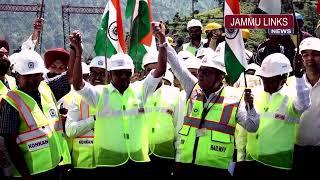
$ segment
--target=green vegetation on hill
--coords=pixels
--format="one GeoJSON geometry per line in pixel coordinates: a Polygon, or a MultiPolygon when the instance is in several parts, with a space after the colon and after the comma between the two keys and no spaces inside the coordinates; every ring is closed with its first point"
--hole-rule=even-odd
{"type": "MultiPolygon", "coordinates": [[[[316,9],[315,11],[316,6],[315,4],[316,0],[313,0],[309,2],[303,2],[307,0],[301,0],[303,6],[295,5],[295,11],[303,15],[305,22],[303,29],[307,31],[312,34],[316,26],[317,22],[320,18],[320,16],[316,14],[316,9]]],[[[168,26],[172,33],[172,36],[176,39],[179,37],[188,37],[188,33],[186,29],[187,22],[193,18],[189,16],[180,17],[179,13],[177,13],[172,21],[167,21],[168,26]]],[[[215,8],[211,10],[195,15],[195,19],[200,20],[204,26],[211,22],[215,22],[223,24],[223,9],[221,4],[220,7],[215,8]]],[[[266,30],[256,29],[250,29],[250,37],[247,43],[247,48],[252,51],[255,51],[256,47],[265,39],[266,34],[266,30]]],[[[241,14],[252,14],[257,7],[257,3],[249,2],[245,2],[241,1],[241,14]]],[[[291,1],[282,4],[282,11],[288,13],[291,8],[291,1]]],[[[205,34],[203,34],[203,35],[205,39],[205,34]]]]}

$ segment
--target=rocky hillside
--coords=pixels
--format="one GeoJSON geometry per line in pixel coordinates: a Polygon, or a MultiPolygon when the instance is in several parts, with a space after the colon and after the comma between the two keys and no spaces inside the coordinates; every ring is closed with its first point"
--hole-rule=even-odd
{"type": "MultiPolygon", "coordinates": [[[[104,7],[107,1],[108,0],[45,0],[45,24],[42,39],[42,54],[47,48],[58,47],[62,47],[64,43],[63,40],[63,28],[61,6],[63,4],[69,4],[75,6],[99,6],[104,7]]],[[[9,41],[12,49],[18,48],[22,42],[26,40],[32,31],[32,26],[33,22],[36,17],[35,13],[0,12],[0,21],[2,23],[0,27],[0,37],[3,37],[9,41]]],[[[101,15],[74,15],[70,15],[70,30],[80,29],[83,33],[85,45],[85,57],[94,56],[93,45],[94,45],[97,28],[100,20],[101,15]]],[[[191,11],[191,4],[192,0],[151,0],[153,8],[154,20],[171,20],[177,11],[182,15],[190,15],[191,11]]],[[[199,0],[195,5],[195,9],[203,12],[216,7],[218,1],[212,0],[199,0]]],[[[19,4],[36,4],[41,2],[41,0],[0,0],[0,3],[19,4]]],[[[125,5],[127,0],[121,0],[121,4],[123,8],[123,16],[124,14],[125,5]]],[[[129,29],[129,21],[125,20],[125,25],[127,32],[129,29]]]]}

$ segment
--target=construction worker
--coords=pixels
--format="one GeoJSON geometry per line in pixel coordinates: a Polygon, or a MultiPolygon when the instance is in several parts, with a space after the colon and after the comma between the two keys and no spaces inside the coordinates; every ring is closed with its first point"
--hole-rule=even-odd
{"type": "MultiPolygon", "coordinates": [[[[110,73],[111,83],[103,88],[98,89],[87,83],[83,82],[81,68],[81,64],[79,60],[75,61],[73,84],[74,88],[90,106],[96,110],[96,116],[94,132],[95,133],[94,142],[94,148],[95,162],[97,167],[102,167],[102,173],[106,176],[121,176],[128,174],[135,176],[146,176],[145,172],[150,170],[150,166],[148,153],[149,149],[148,132],[148,126],[145,118],[143,106],[150,95],[154,92],[166,70],[166,47],[167,45],[163,29],[159,28],[165,26],[161,23],[152,23],[154,34],[159,41],[159,54],[157,68],[149,73],[149,74],[142,83],[130,84],[130,78],[133,74],[134,66],[131,58],[126,54],[115,54],[108,60],[107,68],[110,73]]],[[[80,32],[74,32],[71,36],[71,41],[75,43],[77,51],[82,51],[80,32]]]]}
{"type": "Polygon", "coordinates": [[[318,169],[316,165],[320,160],[320,139],[319,132],[320,114],[319,105],[320,101],[319,96],[320,59],[320,39],[314,37],[310,37],[303,40],[300,45],[299,50],[302,56],[302,61],[305,68],[305,74],[304,76],[307,82],[308,87],[311,88],[310,97],[311,95],[311,105],[306,111],[302,113],[300,120],[300,125],[297,134],[297,139],[295,149],[294,167],[294,171],[297,175],[301,176],[317,174],[318,169]]]}
{"type": "Polygon", "coordinates": [[[218,177],[221,176],[230,176],[228,169],[233,159],[234,149],[234,135],[236,123],[238,123],[249,131],[253,132],[257,130],[259,125],[259,116],[252,107],[253,98],[248,90],[245,94],[245,100],[250,106],[246,111],[244,103],[239,106],[242,93],[236,89],[228,86],[224,87],[222,82],[226,72],[224,64],[224,60],[222,56],[214,56],[208,55],[203,58],[200,66],[198,78],[192,75],[178,59],[176,54],[173,48],[169,46],[167,49],[168,53],[168,60],[176,77],[180,80],[186,92],[186,97],[187,101],[185,109],[188,111],[185,114],[183,126],[179,132],[176,160],[175,175],[180,176],[184,176],[193,175],[218,177]]]}
{"type": "Polygon", "coordinates": [[[215,51],[219,43],[220,43],[226,40],[224,40],[223,31],[223,26],[218,23],[212,22],[214,23],[208,23],[205,28],[205,34],[206,32],[208,42],[203,46],[206,48],[210,48],[214,50],[215,51]]]}
{"type": "Polygon", "coordinates": [[[203,26],[202,25],[200,21],[195,19],[191,19],[187,24],[187,28],[189,35],[191,39],[192,40],[188,43],[183,44],[183,49],[184,51],[188,51],[194,55],[195,56],[198,50],[202,48],[204,44],[202,41],[201,37],[202,31],[203,26]]]}
{"type": "Polygon", "coordinates": [[[254,106],[260,115],[260,126],[257,132],[248,132],[246,151],[247,167],[246,176],[254,177],[277,176],[285,176],[292,175],[291,171],[293,163],[293,159],[294,145],[296,141],[296,126],[298,125],[301,114],[303,112],[310,106],[310,98],[309,96],[310,90],[307,86],[304,78],[302,78],[301,68],[296,68],[294,72],[296,79],[296,97],[291,95],[290,90],[285,84],[288,76],[292,69],[289,59],[284,55],[280,53],[275,53],[266,57],[263,61],[261,67],[261,76],[263,83],[263,88],[257,90],[254,94],[256,98],[254,102],[254,106]]]}
{"type": "MultiPolygon", "coordinates": [[[[224,41],[220,43],[215,50],[216,55],[217,54],[221,54],[224,55],[225,49],[225,41],[224,41]]],[[[245,50],[244,54],[246,59],[248,63],[253,62],[252,57],[253,59],[253,53],[250,51],[246,49],[245,50]]],[[[242,34],[244,43],[246,43],[249,38],[250,34],[249,30],[247,29],[241,29],[242,34]]]]}
{"type": "Polygon", "coordinates": [[[213,49],[209,48],[203,48],[199,50],[196,55],[196,58],[202,59],[207,53],[211,53],[212,55],[213,56],[214,56],[214,52],[215,53],[213,49]]]}
{"type": "Polygon", "coordinates": [[[251,51],[247,50],[247,46],[246,45],[248,44],[246,44],[249,39],[250,35],[250,33],[249,29],[241,29],[243,40],[245,44],[246,48],[245,51],[245,57],[248,63],[248,64],[253,62],[253,53],[251,51]]]}
{"type": "MultiPolygon", "coordinates": [[[[96,114],[94,108],[91,108],[77,93],[73,92],[72,95],[73,98],[71,104],[68,108],[68,111],[66,125],[66,135],[72,139],[72,149],[71,153],[72,157],[72,164],[74,168],[73,174],[77,177],[81,178],[86,177],[91,177],[95,175],[95,171],[91,170],[97,166],[95,166],[94,153],[93,143],[94,137],[94,119],[96,114]]],[[[89,83],[94,86],[101,85],[106,85],[107,80],[107,76],[106,65],[104,56],[98,56],[93,58],[89,66],[90,68],[90,74],[88,80],[89,83]]],[[[83,69],[83,62],[82,67],[83,69]]]]}
{"type": "Polygon", "coordinates": [[[54,79],[44,83],[42,76],[46,70],[41,56],[35,52],[30,50],[26,50],[19,53],[19,57],[14,66],[17,83],[18,88],[10,91],[4,96],[0,106],[0,135],[4,137],[10,157],[16,169],[13,171],[12,176],[21,176],[26,179],[41,177],[46,177],[51,176],[57,180],[59,177],[59,162],[67,163],[70,158],[66,143],[62,137],[62,125],[59,119],[59,113],[57,108],[55,99],[61,98],[70,91],[69,80],[73,79],[70,73],[73,69],[72,61],[69,65],[69,72],[54,79]]]}
{"type": "MultiPolygon", "coordinates": [[[[172,172],[172,167],[174,162],[175,152],[174,141],[175,143],[175,126],[177,122],[179,112],[178,105],[178,99],[180,91],[178,88],[171,86],[165,85],[164,82],[160,82],[155,92],[148,99],[145,105],[146,117],[149,124],[150,157],[152,165],[152,174],[155,175],[170,176],[172,172]]],[[[145,74],[149,74],[151,70],[157,68],[158,56],[158,51],[150,51],[144,56],[142,65],[144,70],[146,71],[145,74]]],[[[171,72],[167,71],[163,79],[164,81],[165,78],[173,80],[173,76],[171,72]],[[172,78],[168,78],[169,73],[171,73],[172,78]]]]}
{"type": "Polygon", "coordinates": [[[174,77],[173,73],[169,70],[167,70],[164,77],[163,78],[163,84],[165,85],[174,87],[174,77]]]}
{"type": "Polygon", "coordinates": [[[44,53],[45,64],[46,68],[50,71],[46,74],[45,78],[52,78],[66,71],[67,69],[68,62],[70,57],[69,52],[62,48],[54,48],[46,51],[45,55],[44,53]]]}

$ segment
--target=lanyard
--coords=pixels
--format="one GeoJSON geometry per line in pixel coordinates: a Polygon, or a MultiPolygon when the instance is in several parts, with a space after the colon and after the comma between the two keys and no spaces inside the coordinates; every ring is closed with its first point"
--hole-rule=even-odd
{"type": "MultiPolygon", "coordinates": [[[[211,109],[217,102],[220,98],[221,94],[223,90],[223,88],[222,88],[217,96],[215,96],[215,99],[213,103],[210,107],[205,107],[205,103],[203,100],[203,110],[201,116],[201,120],[200,124],[199,129],[201,129],[203,124],[204,124],[204,121],[206,116],[211,109]]],[[[209,103],[208,104],[209,106],[209,103]]]]}

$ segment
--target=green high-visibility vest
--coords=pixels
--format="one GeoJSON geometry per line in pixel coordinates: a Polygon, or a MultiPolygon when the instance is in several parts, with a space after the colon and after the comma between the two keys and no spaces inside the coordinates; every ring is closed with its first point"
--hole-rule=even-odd
{"type": "Polygon", "coordinates": [[[177,151],[176,161],[184,163],[193,163],[198,165],[223,169],[228,169],[229,166],[233,158],[235,137],[234,137],[236,122],[236,114],[241,96],[241,92],[237,89],[228,86],[223,88],[219,98],[213,98],[209,104],[210,109],[203,121],[202,127],[200,128],[201,119],[203,110],[203,100],[204,96],[198,84],[196,85],[186,105],[186,111],[187,113],[184,119],[184,123],[182,128],[179,132],[178,146],[177,151]]]}
{"type": "MultiPolygon", "coordinates": [[[[9,85],[10,89],[16,89],[16,83],[14,78],[10,76],[6,75],[5,74],[5,79],[6,79],[9,85]]],[[[1,97],[1,96],[6,95],[8,91],[8,89],[0,79],[0,99],[1,97]]]]}
{"type": "Polygon", "coordinates": [[[175,149],[174,145],[175,135],[175,128],[176,120],[174,119],[174,115],[175,109],[178,103],[179,93],[179,89],[171,86],[163,85],[150,97],[149,97],[145,106],[147,123],[150,123],[149,131],[150,149],[150,153],[154,154],[154,155],[159,157],[164,158],[174,159],[175,155],[175,149]]]}
{"type": "MultiPolygon", "coordinates": [[[[90,169],[95,168],[94,153],[94,148],[93,144],[94,140],[94,134],[93,129],[85,134],[77,137],[73,138],[72,153],[72,163],[75,168],[79,168],[90,169]]],[[[87,104],[81,97],[81,96],[75,94],[75,99],[78,105],[78,107],[80,111],[80,117],[79,121],[86,119],[95,114],[95,113],[94,109],[87,104]]]]}
{"type": "Polygon", "coordinates": [[[40,84],[39,88],[39,92],[45,92],[50,93],[46,95],[42,95],[44,93],[41,93],[41,97],[41,98],[46,100],[41,100],[41,102],[47,102],[44,104],[42,104],[43,111],[47,118],[48,118],[49,122],[54,130],[56,131],[59,138],[60,146],[60,150],[62,153],[63,158],[59,165],[64,165],[71,164],[71,157],[69,148],[65,133],[63,131],[63,125],[61,121],[60,120],[58,112],[55,98],[50,88],[44,80],[40,84]]]}
{"type": "MultiPolygon", "coordinates": [[[[39,87],[41,95],[41,99],[43,110],[40,109],[37,103],[33,98],[21,91],[17,90],[10,91],[3,98],[19,112],[20,118],[19,134],[16,140],[17,144],[18,144],[23,155],[29,171],[33,175],[48,171],[56,167],[59,163],[63,155],[61,149],[61,141],[58,132],[56,132],[51,122],[49,121],[59,121],[58,112],[51,94],[50,88],[43,87],[39,87]]],[[[20,176],[17,170],[13,170],[13,176],[20,176]]],[[[40,86],[45,86],[45,84],[41,82],[40,86]]]]}
{"type": "Polygon", "coordinates": [[[299,118],[301,114],[295,112],[293,105],[293,99],[287,95],[289,92],[285,94],[280,92],[275,95],[270,99],[270,94],[266,92],[262,91],[255,96],[258,97],[254,99],[254,105],[257,111],[260,115],[260,123],[258,131],[254,133],[248,133],[247,142],[247,160],[255,160],[269,166],[282,169],[291,169],[292,167],[294,146],[296,139],[296,127],[299,122],[299,118]]]}
{"type": "Polygon", "coordinates": [[[122,95],[115,89],[111,92],[111,84],[108,84],[103,90],[100,95],[99,102],[96,108],[96,113],[97,111],[95,126],[94,151],[96,166],[104,166],[115,167],[126,163],[130,159],[136,162],[145,162],[150,161],[148,154],[149,147],[148,146],[148,126],[147,126],[143,108],[138,96],[142,95],[142,90],[140,94],[136,94],[137,89],[133,90],[133,87],[129,86],[122,95]]]}

